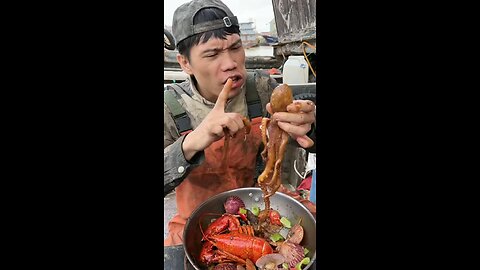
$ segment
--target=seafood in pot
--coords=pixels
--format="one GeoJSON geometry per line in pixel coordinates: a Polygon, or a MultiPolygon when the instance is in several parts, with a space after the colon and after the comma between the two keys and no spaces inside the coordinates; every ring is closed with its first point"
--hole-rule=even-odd
{"type": "Polygon", "coordinates": [[[228,270],[233,269],[257,270],[270,269],[283,269],[283,267],[297,267],[299,270],[303,266],[302,261],[309,258],[305,256],[304,249],[301,245],[304,233],[301,224],[300,226],[301,219],[292,228],[289,221],[284,217],[280,217],[280,213],[275,210],[259,212],[257,208],[253,212],[241,206],[236,213],[232,213],[232,209],[239,205],[246,206],[241,199],[232,195],[225,200],[224,207],[225,211],[231,211],[223,214],[211,222],[204,231],[201,225],[200,230],[203,236],[202,240],[203,244],[199,257],[199,261],[210,269],[228,270]],[[273,235],[273,231],[266,231],[267,225],[261,225],[258,219],[246,218],[249,213],[254,216],[267,215],[264,219],[269,221],[263,223],[272,226],[277,226],[276,235],[285,226],[290,229],[286,237],[274,240],[273,235]]]}

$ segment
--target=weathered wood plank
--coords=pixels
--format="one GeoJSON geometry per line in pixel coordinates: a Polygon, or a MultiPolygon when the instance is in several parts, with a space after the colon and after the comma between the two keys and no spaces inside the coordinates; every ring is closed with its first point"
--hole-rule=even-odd
{"type": "Polygon", "coordinates": [[[291,41],[300,41],[312,31],[316,31],[316,0],[280,0],[276,1],[272,1],[277,32],[280,43],[285,43],[291,41]]]}

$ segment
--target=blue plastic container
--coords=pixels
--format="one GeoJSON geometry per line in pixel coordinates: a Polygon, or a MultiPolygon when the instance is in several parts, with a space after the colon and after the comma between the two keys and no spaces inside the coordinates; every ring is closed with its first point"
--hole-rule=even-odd
{"type": "Polygon", "coordinates": [[[315,168],[312,172],[312,180],[310,192],[310,201],[316,204],[316,170],[315,168]]]}

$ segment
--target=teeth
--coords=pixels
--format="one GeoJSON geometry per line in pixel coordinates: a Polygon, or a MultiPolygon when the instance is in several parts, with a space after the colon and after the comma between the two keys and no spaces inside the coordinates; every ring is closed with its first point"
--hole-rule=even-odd
{"type": "Polygon", "coordinates": [[[236,77],[231,77],[230,78],[232,81],[233,82],[239,81],[237,80],[240,78],[236,77]]]}

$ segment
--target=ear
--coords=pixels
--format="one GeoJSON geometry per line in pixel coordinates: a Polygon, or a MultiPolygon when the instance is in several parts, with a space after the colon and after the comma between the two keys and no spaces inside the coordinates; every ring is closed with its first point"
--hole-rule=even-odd
{"type": "Polygon", "coordinates": [[[189,75],[193,75],[190,64],[186,56],[179,54],[177,54],[176,59],[177,57],[177,61],[180,65],[183,71],[189,75]]]}

